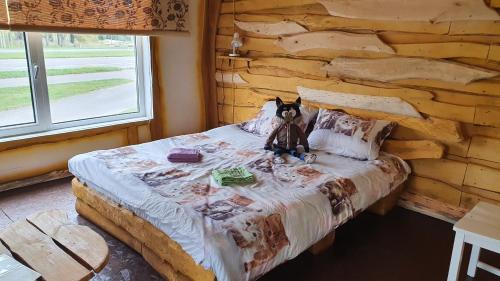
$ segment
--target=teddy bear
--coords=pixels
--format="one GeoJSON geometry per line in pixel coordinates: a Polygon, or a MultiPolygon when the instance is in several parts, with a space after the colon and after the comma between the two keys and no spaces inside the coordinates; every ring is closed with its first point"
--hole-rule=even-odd
{"type": "Polygon", "coordinates": [[[277,109],[275,119],[278,123],[267,139],[264,149],[273,151],[275,157],[274,162],[278,164],[282,164],[286,162],[282,156],[286,153],[298,158],[309,164],[314,162],[316,159],[316,154],[309,154],[309,145],[305,133],[297,124],[302,118],[300,110],[301,102],[300,96],[294,103],[286,104],[277,96],[276,101],[277,109]],[[277,144],[272,144],[276,138],[277,144]]]}

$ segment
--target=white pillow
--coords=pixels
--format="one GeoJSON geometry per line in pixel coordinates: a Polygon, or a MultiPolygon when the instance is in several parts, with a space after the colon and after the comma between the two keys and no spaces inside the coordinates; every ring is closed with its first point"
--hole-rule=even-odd
{"type": "Polygon", "coordinates": [[[377,158],[383,141],[389,136],[392,130],[397,124],[393,122],[381,120],[370,120],[350,115],[340,111],[321,109],[319,112],[314,129],[308,137],[309,144],[312,149],[322,150],[339,155],[364,160],[373,160],[377,158]]]}
{"type": "MultiPolygon", "coordinates": [[[[255,134],[262,136],[270,135],[275,125],[279,124],[276,119],[275,121],[277,106],[275,101],[269,101],[264,104],[261,110],[256,117],[248,121],[242,123],[238,125],[242,130],[255,134]]],[[[302,118],[296,120],[295,123],[305,132],[308,125],[311,120],[315,117],[318,112],[318,109],[305,106],[301,106],[300,110],[302,118]]]]}

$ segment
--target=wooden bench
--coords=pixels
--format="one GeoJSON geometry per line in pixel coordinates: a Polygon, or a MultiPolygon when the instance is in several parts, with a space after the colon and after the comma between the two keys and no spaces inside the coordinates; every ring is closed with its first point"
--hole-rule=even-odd
{"type": "Polygon", "coordinates": [[[4,254],[10,255],[40,274],[45,281],[71,281],[90,280],[96,272],[101,271],[107,263],[109,258],[109,249],[104,239],[98,234],[86,226],[76,225],[70,223],[64,211],[55,210],[53,211],[43,212],[30,216],[24,220],[16,222],[0,232],[0,239],[6,247],[2,247],[0,251],[4,254]]]}

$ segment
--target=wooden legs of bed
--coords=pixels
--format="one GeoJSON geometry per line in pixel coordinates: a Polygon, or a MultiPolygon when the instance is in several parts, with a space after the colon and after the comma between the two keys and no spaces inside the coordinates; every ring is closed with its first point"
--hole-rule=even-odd
{"type": "Polygon", "coordinates": [[[333,231],[328,234],[322,239],[309,248],[308,251],[314,255],[317,255],[329,249],[333,244],[335,240],[335,231],[333,231]]]}
{"type": "Polygon", "coordinates": [[[368,211],[380,215],[384,215],[386,214],[396,206],[398,200],[404,189],[404,183],[397,187],[388,195],[386,197],[382,198],[368,208],[368,211]]]}
{"type": "Polygon", "coordinates": [[[76,207],[77,212],[142,255],[151,266],[168,280],[189,281],[215,281],[215,275],[210,271],[197,264],[179,245],[165,234],[148,222],[139,217],[135,216],[132,212],[103,197],[87,187],[75,178],[72,183],[73,192],[77,198],[76,207]]]}
{"type": "MultiPolygon", "coordinates": [[[[398,200],[404,188],[404,184],[401,185],[394,189],[390,194],[383,198],[382,198],[374,204],[368,208],[368,211],[380,215],[385,215],[396,206],[398,200]]],[[[308,249],[309,252],[315,255],[317,255],[329,249],[333,244],[335,240],[335,231],[333,231],[308,249]]]]}

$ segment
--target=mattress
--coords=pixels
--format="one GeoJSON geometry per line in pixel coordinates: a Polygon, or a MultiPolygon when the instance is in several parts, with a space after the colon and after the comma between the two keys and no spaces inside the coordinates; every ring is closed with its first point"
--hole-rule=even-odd
{"type": "Polygon", "coordinates": [[[286,164],[274,164],[272,153],[262,149],[267,138],[244,132],[233,124],[201,133],[175,137],[138,145],[92,152],[75,156],[69,162],[69,171],[100,194],[132,211],[158,228],[179,244],[197,263],[214,272],[218,281],[253,280],[282,263],[297,256],[307,248],[390,192],[406,180],[410,170],[407,164],[396,156],[382,153],[376,161],[361,161],[319,151],[314,151],[318,156],[316,163],[309,164],[288,155],[286,164]],[[246,168],[254,174],[256,183],[244,185],[220,186],[211,176],[213,169],[240,167],[246,168]],[[202,161],[198,163],[171,163],[167,159],[168,152],[175,147],[196,147],[203,153],[202,161]]]}

